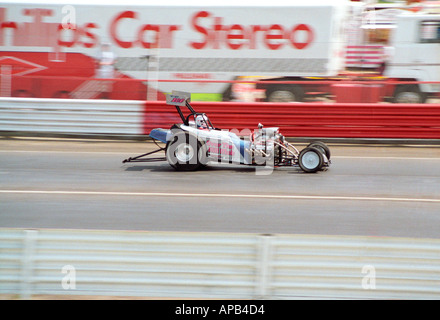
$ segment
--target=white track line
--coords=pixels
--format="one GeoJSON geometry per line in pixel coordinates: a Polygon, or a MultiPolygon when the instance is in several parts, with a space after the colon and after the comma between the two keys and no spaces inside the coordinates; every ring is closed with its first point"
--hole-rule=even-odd
{"type": "Polygon", "coordinates": [[[433,160],[440,161],[440,158],[438,157],[404,157],[392,156],[394,157],[388,156],[332,156],[332,159],[357,159],[361,160],[370,159],[378,160],[376,159],[393,160],[433,160]]]}
{"type": "Polygon", "coordinates": [[[126,152],[117,152],[97,151],[62,151],[36,150],[0,150],[0,153],[40,153],[61,154],[106,154],[123,155],[128,153],[126,152]]]}
{"type": "Polygon", "coordinates": [[[227,198],[270,199],[299,200],[323,200],[368,201],[406,202],[415,202],[440,203],[440,199],[426,198],[414,198],[392,197],[374,197],[352,196],[328,196],[306,195],[285,195],[233,194],[218,194],[196,193],[182,193],[160,192],[115,192],[93,191],[64,191],[42,190],[0,190],[0,194],[30,194],[63,195],[75,195],[98,196],[132,196],[155,197],[180,197],[203,198],[227,198]]]}

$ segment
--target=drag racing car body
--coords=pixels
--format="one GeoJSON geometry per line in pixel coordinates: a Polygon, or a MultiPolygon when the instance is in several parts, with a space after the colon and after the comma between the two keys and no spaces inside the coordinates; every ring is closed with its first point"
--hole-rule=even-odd
{"type": "Polygon", "coordinates": [[[300,151],[287,141],[277,127],[265,127],[259,123],[257,129],[237,132],[215,128],[206,114],[196,112],[190,104],[190,93],[174,91],[166,96],[167,104],[175,106],[182,120],[181,124],[175,124],[169,129],[160,128],[151,130],[149,136],[156,141],[164,143],[166,147],[161,147],[157,150],[132,158],[126,159],[122,162],[132,162],[166,160],[175,169],[181,171],[189,171],[196,170],[211,163],[231,163],[244,165],[274,167],[300,167],[304,172],[311,173],[328,169],[330,162],[330,150],[323,142],[313,142],[300,151]],[[159,151],[165,151],[165,158],[145,158],[159,151]],[[189,111],[188,115],[184,115],[181,107],[186,107],[189,111]]]}

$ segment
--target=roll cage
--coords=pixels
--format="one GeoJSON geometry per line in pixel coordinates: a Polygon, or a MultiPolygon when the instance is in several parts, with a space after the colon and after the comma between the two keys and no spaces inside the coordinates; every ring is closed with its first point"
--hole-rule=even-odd
{"type": "Polygon", "coordinates": [[[211,129],[215,129],[211,122],[205,113],[199,113],[194,110],[190,103],[191,100],[190,93],[176,91],[172,91],[172,93],[166,95],[166,103],[170,105],[174,105],[181,119],[183,124],[190,127],[190,119],[192,118],[195,123],[197,117],[199,116],[205,124],[206,128],[211,129]],[[186,107],[190,112],[185,118],[185,116],[181,108],[182,107],[186,107]]]}
{"type": "MultiPolygon", "coordinates": [[[[205,113],[199,113],[194,110],[190,103],[191,99],[191,94],[186,92],[172,91],[172,94],[166,94],[166,104],[175,106],[175,107],[184,125],[188,126],[192,125],[190,121],[192,117],[194,124],[196,121],[196,119],[199,115],[202,122],[203,121],[205,125],[204,128],[210,130],[219,130],[214,127],[209,119],[205,113]],[[190,112],[186,117],[180,107],[186,107],[190,112]]],[[[131,157],[126,159],[122,161],[123,163],[130,162],[147,162],[162,161],[166,160],[166,157],[148,158],[143,158],[167,149],[166,147],[162,147],[157,144],[156,139],[153,138],[153,142],[158,146],[158,149],[151,152],[145,153],[135,157],[131,157]]]]}

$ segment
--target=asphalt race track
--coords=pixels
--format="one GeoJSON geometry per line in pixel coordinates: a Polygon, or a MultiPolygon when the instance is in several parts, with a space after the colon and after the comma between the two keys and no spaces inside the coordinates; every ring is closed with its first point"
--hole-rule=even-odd
{"type": "Polygon", "coordinates": [[[151,143],[80,140],[15,139],[2,138],[0,144],[0,227],[97,229],[263,233],[388,236],[405,237],[440,238],[440,146],[408,146],[332,145],[332,166],[328,171],[315,174],[306,174],[297,169],[277,169],[270,174],[258,175],[253,167],[230,165],[215,165],[196,172],[176,172],[166,162],[122,164],[122,160],[149,151],[155,146],[151,143]]]}

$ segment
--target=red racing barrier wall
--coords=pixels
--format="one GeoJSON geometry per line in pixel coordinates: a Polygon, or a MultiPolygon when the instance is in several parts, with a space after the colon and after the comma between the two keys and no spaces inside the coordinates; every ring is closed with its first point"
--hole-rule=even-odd
{"type": "MultiPolygon", "coordinates": [[[[440,139],[440,104],[363,104],[341,103],[255,103],[233,102],[192,102],[191,104],[196,111],[206,113],[211,120],[214,126],[223,129],[249,129],[254,130],[260,122],[265,126],[275,126],[280,127],[280,132],[287,137],[357,138],[385,138],[408,139],[440,139]]],[[[153,128],[168,128],[174,123],[182,123],[175,108],[160,101],[145,103],[145,115],[143,125],[144,133],[148,134],[153,128]]]]}

